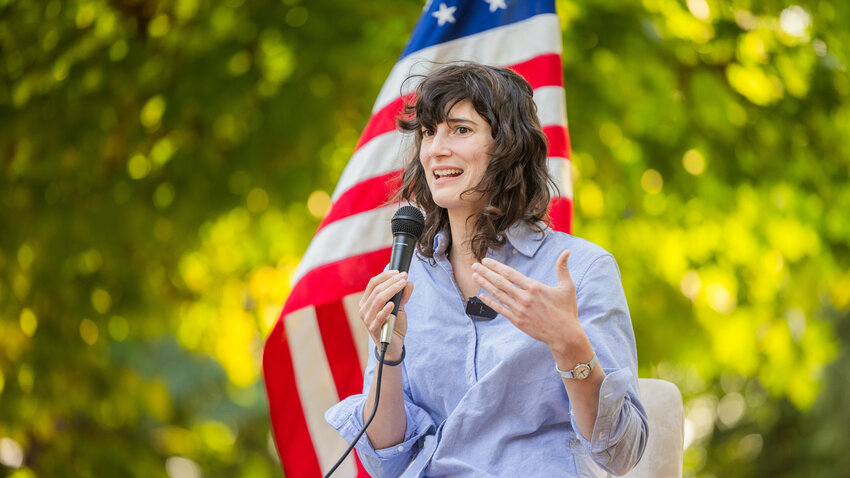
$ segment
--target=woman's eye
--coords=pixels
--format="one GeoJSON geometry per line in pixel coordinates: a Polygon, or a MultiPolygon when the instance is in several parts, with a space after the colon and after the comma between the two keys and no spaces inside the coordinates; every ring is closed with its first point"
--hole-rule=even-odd
{"type": "Polygon", "coordinates": [[[433,136],[434,132],[432,129],[424,129],[422,130],[422,134],[424,137],[428,137],[433,136]]]}
{"type": "Polygon", "coordinates": [[[471,130],[467,127],[463,126],[459,126],[456,130],[458,134],[462,134],[461,135],[469,133],[471,130]]]}

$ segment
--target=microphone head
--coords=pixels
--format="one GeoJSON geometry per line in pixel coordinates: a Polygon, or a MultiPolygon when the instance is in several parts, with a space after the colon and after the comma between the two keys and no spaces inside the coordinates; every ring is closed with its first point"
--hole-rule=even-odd
{"type": "Polygon", "coordinates": [[[391,220],[391,229],[394,236],[400,233],[406,234],[418,239],[422,233],[424,228],[424,214],[417,208],[409,204],[398,209],[391,220]]]}

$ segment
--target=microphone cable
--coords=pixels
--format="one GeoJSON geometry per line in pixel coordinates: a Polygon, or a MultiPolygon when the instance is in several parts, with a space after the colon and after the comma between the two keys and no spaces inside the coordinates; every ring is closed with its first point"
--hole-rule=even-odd
{"type": "Polygon", "coordinates": [[[341,464],[355,446],[373,420],[376,414],[380,397],[382,378],[382,370],[383,368],[385,355],[389,344],[385,342],[381,343],[380,359],[378,364],[376,392],[375,397],[375,402],[370,416],[364,425],[345,452],[343,454],[328,472],[324,476],[324,478],[329,478],[333,473],[341,464]]]}

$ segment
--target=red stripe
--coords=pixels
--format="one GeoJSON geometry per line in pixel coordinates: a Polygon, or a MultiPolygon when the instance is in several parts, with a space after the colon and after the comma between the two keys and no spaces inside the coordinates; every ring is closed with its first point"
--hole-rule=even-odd
{"type": "MultiPolygon", "coordinates": [[[[537,88],[547,86],[563,86],[563,74],[560,56],[556,54],[544,54],[518,64],[507,66],[519,73],[531,84],[532,88],[537,88]]],[[[369,120],[356,146],[356,150],[377,136],[395,130],[395,119],[401,113],[404,101],[413,95],[407,94],[394,100],[373,114],[369,120]]]]}
{"type": "Polygon", "coordinates": [[[560,125],[543,126],[543,130],[546,135],[549,144],[548,151],[548,156],[553,157],[570,158],[570,142],[568,129],[564,126],[560,125]]]}
{"type": "Polygon", "coordinates": [[[395,119],[401,113],[405,100],[412,97],[412,94],[408,94],[394,100],[372,115],[363,131],[355,149],[355,151],[363,145],[378,135],[395,130],[395,119]]]}
{"type": "Polygon", "coordinates": [[[277,321],[265,344],[263,359],[263,372],[266,388],[272,429],[286,477],[293,478],[322,476],[320,467],[301,405],[297,387],[289,348],[285,338],[283,319],[277,321]]]}
{"type": "Polygon", "coordinates": [[[538,56],[524,62],[507,67],[522,75],[529,82],[533,89],[546,86],[563,86],[563,72],[560,54],[555,53],[538,56]]]}
{"type": "MultiPolygon", "coordinates": [[[[355,342],[352,336],[346,312],[341,301],[335,301],[316,307],[317,321],[325,352],[336,387],[339,398],[341,399],[361,392],[364,372],[361,368],[355,342]]],[[[369,275],[368,271],[364,270],[362,275],[369,275]]],[[[363,334],[367,330],[364,325],[363,334]]]]}
{"type": "MultiPolygon", "coordinates": [[[[364,370],[361,368],[356,346],[347,318],[347,314],[341,301],[337,301],[316,307],[317,320],[325,352],[340,400],[362,392],[364,370]]],[[[365,478],[369,477],[355,450],[352,454],[355,458],[358,477],[365,478]]],[[[363,275],[369,275],[370,271],[362,270],[363,275]]],[[[365,326],[362,333],[366,333],[365,326]]],[[[373,271],[377,273],[380,269],[373,271]]]]}
{"type": "Polygon", "coordinates": [[[358,455],[357,454],[357,450],[356,449],[352,452],[355,456],[357,465],[358,474],[357,475],[358,478],[371,478],[371,477],[365,469],[358,455]]]}
{"type": "Polygon", "coordinates": [[[572,232],[572,216],[573,202],[571,199],[564,197],[559,197],[551,200],[550,203],[549,214],[551,225],[554,230],[570,233],[572,232]]]}
{"type": "Polygon", "coordinates": [[[354,185],[337,198],[328,214],[322,220],[318,228],[319,231],[328,224],[343,218],[379,207],[389,202],[401,186],[401,169],[380,176],[364,180],[354,185]]]}
{"type": "Polygon", "coordinates": [[[370,278],[381,271],[389,261],[391,253],[391,247],[345,258],[341,260],[316,267],[307,272],[297,283],[291,292],[284,306],[282,314],[284,316],[303,307],[310,305],[318,306],[339,300],[346,295],[364,290],[370,278]]]}

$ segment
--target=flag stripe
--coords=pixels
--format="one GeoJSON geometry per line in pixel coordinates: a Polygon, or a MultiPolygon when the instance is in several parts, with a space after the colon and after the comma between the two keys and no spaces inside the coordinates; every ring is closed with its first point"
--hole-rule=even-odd
{"type": "Polygon", "coordinates": [[[279,455],[288,477],[310,477],[321,476],[321,471],[300,401],[288,342],[286,338],[284,325],[285,317],[281,316],[267,339],[263,357],[263,371],[266,387],[271,422],[279,455]]]}
{"type": "Polygon", "coordinates": [[[318,325],[328,363],[331,364],[331,371],[338,395],[340,400],[346,397],[360,392],[362,388],[362,378],[364,370],[360,366],[359,361],[349,359],[357,356],[356,344],[351,334],[345,332],[350,329],[347,318],[346,312],[341,301],[336,301],[315,306],[318,325]]]}
{"type": "Polygon", "coordinates": [[[553,199],[550,203],[549,215],[551,227],[555,230],[562,231],[572,231],[573,204],[573,200],[563,197],[553,199]]]}
{"type": "Polygon", "coordinates": [[[372,114],[356,146],[355,151],[368,142],[377,136],[392,131],[396,130],[396,119],[402,112],[403,107],[405,103],[411,100],[414,94],[410,93],[401,97],[397,98],[376,112],[372,114]]]}
{"type": "Polygon", "coordinates": [[[387,247],[382,249],[351,256],[337,261],[317,266],[303,275],[291,292],[284,306],[283,314],[311,304],[320,304],[339,299],[340,296],[363,291],[371,276],[382,270],[390,260],[391,248],[387,247]]]}
{"type": "Polygon", "coordinates": [[[338,198],[347,190],[363,180],[383,175],[403,168],[405,155],[410,153],[413,142],[412,136],[404,135],[397,131],[393,131],[376,137],[355,151],[342,173],[332,196],[332,201],[337,202],[338,198]]]}
{"type": "MultiPolygon", "coordinates": [[[[335,463],[349,445],[324,419],[324,412],[338,401],[338,394],[335,388],[330,365],[323,346],[315,308],[308,306],[288,314],[284,321],[287,339],[291,348],[291,355],[298,393],[312,442],[321,446],[315,447],[322,473],[326,473],[335,463]]],[[[348,456],[338,469],[335,476],[356,476],[356,466],[353,456],[348,456]]]]}
{"type": "Polygon", "coordinates": [[[561,54],[562,49],[559,20],[557,14],[541,14],[522,21],[425,48],[403,58],[394,66],[380,92],[371,112],[375,113],[397,98],[411,92],[416,86],[415,82],[404,82],[408,76],[426,74],[441,63],[456,61],[471,61],[493,65],[514,65],[544,54],[561,54]]]}
{"type": "Polygon", "coordinates": [[[566,99],[564,87],[556,86],[545,86],[534,90],[534,100],[537,106],[537,114],[541,125],[567,125],[567,119],[565,101],[566,99]]]}
{"type": "Polygon", "coordinates": [[[527,61],[508,66],[511,69],[525,78],[534,90],[535,89],[546,86],[559,86],[563,87],[563,79],[562,64],[560,55],[555,53],[546,53],[538,56],[527,61]]]}
{"type": "Polygon", "coordinates": [[[395,170],[386,174],[361,181],[350,188],[337,199],[326,216],[322,220],[318,228],[320,230],[329,224],[349,216],[363,212],[386,204],[400,187],[401,183],[401,170],[395,170]]]}
{"type": "Polygon", "coordinates": [[[564,125],[547,125],[542,128],[548,140],[548,151],[547,155],[550,157],[556,157],[571,158],[571,148],[568,130],[564,125]]]}
{"type": "Polygon", "coordinates": [[[368,358],[370,339],[368,333],[363,324],[359,316],[359,302],[363,295],[363,291],[358,293],[346,295],[343,299],[343,305],[346,313],[350,328],[352,337],[353,337],[361,368],[365,370],[366,363],[368,358]]]}
{"type": "Polygon", "coordinates": [[[398,206],[393,204],[379,208],[370,210],[341,219],[330,224],[317,232],[294,273],[293,284],[297,283],[306,272],[316,267],[348,257],[384,248],[390,247],[393,237],[389,234],[391,218],[398,206]]]}
{"type": "Polygon", "coordinates": [[[550,191],[550,201],[561,198],[571,199],[573,192],[571,178],[571,161],[565,158],[549,158],[547,161],[547,166],[550,176],[554,181],[558,191],[550,191]]]}

